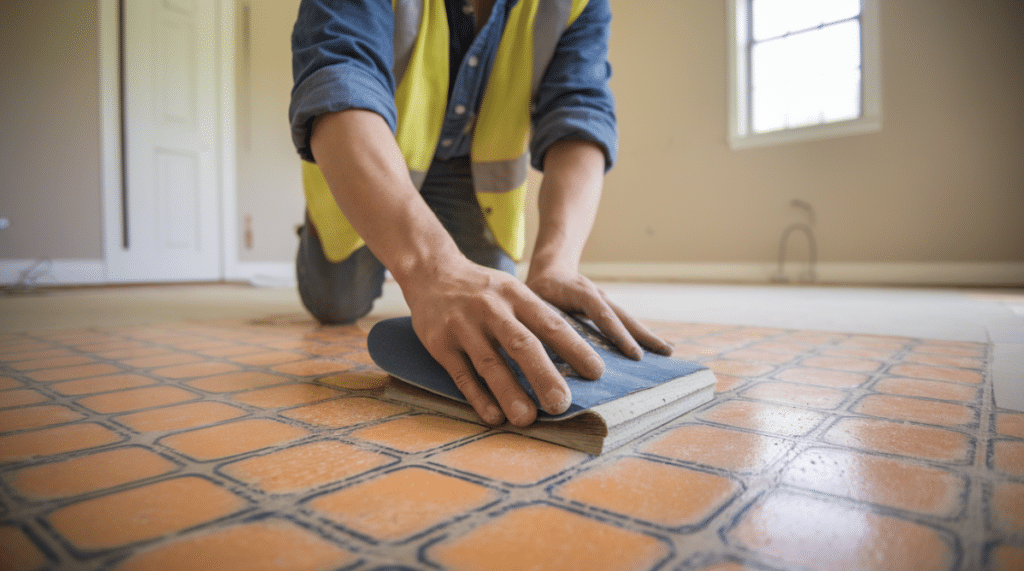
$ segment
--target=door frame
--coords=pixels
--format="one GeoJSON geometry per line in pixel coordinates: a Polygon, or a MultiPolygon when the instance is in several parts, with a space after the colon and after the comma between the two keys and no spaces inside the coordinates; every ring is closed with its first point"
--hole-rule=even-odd
{"type": "MultiPolygon", "coordinates": [[[[127,281],[112,274],[110,261],[124,255],[123,240],[124,217],[123,200],[124,187],[122,142],[121,45],[122,0],[98,0],[99,32],[99,50],[101,167],[100,171],[105,277],[107,284],[127,281]]],[[[215,148],[220,214],[219,219],[221,248],[220,257],[220,280],[241,280],[237,249],[237,220],[235,62],[236,0],[216,0],[218,20],[216,44],[218,97],[218,135],[215,148]]]]}

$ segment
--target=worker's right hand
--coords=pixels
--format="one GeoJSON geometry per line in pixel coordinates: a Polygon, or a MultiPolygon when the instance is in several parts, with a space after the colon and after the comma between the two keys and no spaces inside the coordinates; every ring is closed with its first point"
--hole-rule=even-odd
{"type": "Polygon", "coordinates": [[[468,401],[485,422],[496,425],[506,420],[517,426],[527,426],[535,420],[537,409],[498,350],[503,349],[522,370],[545,411],[552,414],[564,412],[572,402],[569,388],[544,349],[545,344],[569,364],[582,378],[595,379],[603,375],[604,363],[594,349],[553,309],[524,284],[509,274],[477,265],[464,259],[432,271],[433,275],[408,279],[400,284],[411,311],[414,330],[428,351],[449,374],[468,401]]]}

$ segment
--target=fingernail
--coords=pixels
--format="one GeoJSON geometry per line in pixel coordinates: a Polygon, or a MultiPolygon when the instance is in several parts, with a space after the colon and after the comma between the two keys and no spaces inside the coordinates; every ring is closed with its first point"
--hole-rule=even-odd
{"type": "Polygon", "coordinates": [[[530,409],[523,401],[515,400],[510,404],[508,418],[512,423],[520,426],[526,423],[530,415],[530,409]]]}
{"type": "Polygon", "coordinates": [[[547,402],[546,411],[550,414],[560,414],[568,409],[571,403],[571,395],[567,394],[567,392],[559,388],[554,388],[546,396],[545,402],[547,402]]]}
{"type": "Polygon", "coordinates": [[[499,408],[489,404],[485,409],[484,413],[485,415],[483,419],[487,424],[496,425],[503,423],[504,418],[499,408]]]}

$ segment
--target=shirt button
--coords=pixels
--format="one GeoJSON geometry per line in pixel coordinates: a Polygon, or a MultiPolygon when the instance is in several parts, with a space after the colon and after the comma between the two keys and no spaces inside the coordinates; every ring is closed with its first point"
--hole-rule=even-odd
{"type": "Polygon", "coordinates": [[[455,113],[458,115],[463,115],[467,110],[467,108],[463,105],[457,105],[454,109],[455,113]]]}
{"type": "Polygon", "coordinates": [[[471,4],[466,3],[468,4],[464,4],[462,9],[463,9],[464,14],[468,15],[473,13],[475,11],[474,10],[471,4]]]}
{"type": "Polygon", "coordinates": [[[441,140],[441,145],[446,148],[451,146],[453,144],[453,140],[449,138],[448,138],[441,140]]]}
{"type": "Polygon", "coordinates": [[[468,58],[467,62],[470,67],[475,67],[478,65],[479,61],[477,57],[471,54],[468,58]]]}

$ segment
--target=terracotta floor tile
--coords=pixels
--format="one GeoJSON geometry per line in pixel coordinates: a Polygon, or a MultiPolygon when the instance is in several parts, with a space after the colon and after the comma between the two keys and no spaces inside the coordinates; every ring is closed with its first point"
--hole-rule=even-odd
{"type": "Polygon", "coordinates": [[[641,451],[660,456],[741,473],[751,473],[760,472],[775,462],[791,449],[792,445],[786,441],[777,438],[704,425],[685,425],[670,430],[642,447],[641,451]]]}
{"type": "Polygon", "coordinates": [[[355,371],[322,377],[317,380],[321,383],[351,390],[372,390],[382,388],[388,384],[390,377],[388,374],[378,371],[355,371]]]}
{"type": "Polygon", "coordinates": [[[930,354],[982,358],[985,353],[983,348],[979,344],[973,343],[968,344],[956,343],[927,342],[919,345],[912,350],[913,352],[930,354]]]}
{"type": "Polygon", "coordinates": [[[989,556],[990,562],[990,568],[994,571],[1017,571],[1024,568],[1024,547],[1009,545],[997,545],[993,547],[989,556]]]}
{"type": "Polygon", "coordinates": [[[746,379],[744,379],[730,375],[716,374],[716,381],[715,390],[716,394],[726,392],[738,387],[746,383],[746,379]]]}
{"type": "Polygon", "coordinates": [[[292,522],[280,519],[265,519],[207,532],[197,533],[139,554],[117,567],[116,571],[148,571],[156,569],[172,570],[261,571],[328,571],[343,568],[355,561],[355,556],[292,522]]]}
{"type": "Polygon", "coordinates": [[[219,468],[220,472],[236,480],[249,484],[269,493],[290,493],[342,480],[397,461],[397,459],[379,453],[362,450],[349,444],[335,441],[321,441],[296,446],[235,462],[219,468]]]}
{"type": "Polygon", "coordinates": [[[1019,477],[1024,477],[1024,442],[1019,441],[1001,440],[992,441],[992,453],[991,457],[993,466],[996,470],[1019,477]]]}
{"type": "Polygon", "coordinates": [[[243,499],[206,479],[188,476],[159,482],[77,503],[57,510],[48,517],[54,529],[79,549],[86,550],[111,548],[159,537],[186,529],[221,518],[244,509],[248,505],[243,499]]]}
{"type": "Polygon", "coordinates": [[[107,374],[124,372],[114,365],[103,363],[86,364],[88,365],[65,367],[39,370],[26,373],[25,376],[33,380],[41,382],[51,382],[85,378],[107,374]]]}
{"type": "Polygon", "coordinates": [[[961,510],[966,497],[966,483],[963,478],[947,471],[917,465],[895,459],[846,450],[816,448],[804,452],[789,464],[783,474],[783,481],[787,484],[856,500],[875,503],[894,508],[938,516],[953,516],[961,510]]]}
{"type": "Polygon", "coordinates": [[[136,369],[153,369],[153,368],[195,363],[203,361],[203,357],[187,353],[167,353],[158,355],[133,358],[121,361],[123,364],[136,369]]]}
{"type": "Polygon", "coordinates": [[[749,349],[784,354],[794,357],[805,354],[809,351],[813,349],[814,345],[795,341],[772,339],[774,340],[764,341],[750,346],[749,349]]]}
{"type": "Polygon", "coordinates": [[[82,355],[76,355],[73,354],[64,356],[7,362],[7,365],[16,370],[21,371],[33,371],[43,369],[48,369],[73,366],[78,366],[95,363],[95,359],[82,355]]]}
{"type": "Polygon", "coordinates": [[[290,382],[290,378],[261,371],[240,371],[186,381],[187,385],[209,392],[220,393],[248,390],[290,382]]]}
{"type": "Polygon", "coordinates": [[[404,468],[334,492],[315,497],[308,505],[338,524],[358,534],[380,541],[397,541],[425,531],[462,516],[465,512],[482,508],[501,498],[499,492],[470,482],[418,467],[404,468]]]}
{"type": "Polygon", "coordinates": [[[154,384],[155,380],[149,377],[132,373],[100,376],[84,379],[54,383],[48,386],[49,389],[64,395],[85,395],[111,391],[142,387],[154,384]]]}
{"type": "Polygon", "coordinates": [[[533,504],[508,511],[461,536],[451,537],[429,547],[425,554],[428,559],[454,571],[503,571],[513,569],[529,569],[537,571],[558,571],[571,569],[613,571],[642,571],[654,568],[671,554],[670,547],[656,538],[610,525],[553,506],[533,504]]]}
{"type": "Polygon", "coordinates": [[[1003,482],[994,485],[990,508],[994,522],[998,527],[1011,534],[1024,535],[1024,483],[1012,482],[1003,482]]]}
{"type": "Polygon", "coordinates": [[[164,367],[152,370],[151,373],[155,375],[170,379],[180,379],[200,377],[204,377],[236,371],[240,368],[234,364],[210,361],[164,367]]]}
{"type": "Polygon", "coordinates": [[[847,393],[835,389],[782,382],[760,382],[742,391],[740,395],[748,398],[782,404],[800,406],[821,409],[835,409],[846,399],[847,393]]]}
{"type": "Polygon", "coordinates": [[[249,419],[235,421],[176,434],[162,438],[160,442],[192,458],[202,461],[223,458],[261,449],[306,436],[307,430],[269,419],[249,419]]]}
{"type": "Polygon", "coordinates": [[[744,571],[751,568],[739,563],[728,561],[714,563],[704,567],[698,567],[699,571],[744,571]]]}
{"type": "Polygon", "coordinates": [[[280,411],[279,415],[313,425],[331,428],[340,428],[354,425],[373,420],[377,420],[405,412],[410,409],[403,406],[370,398],[358,397],[350,397],[331,400],[311,405],[280,411]]]}
{"type": "Polygon", "coordinates": [[[836,347],[834,348],[827,348],[821,351],[821,355],[831,357],[836,357],[868,360],[875,361],[882,361],[890,359],[896,351],[890,349],[863,347],[836,347]]]}
{"type": "Polygon", "coordinates": [[[906,339],[880,336],[864,335],[853,335],[837,344],[840,347],[865,347],[881,349],[889,349],[894,352],[906,348],[910,341],[906,339]]]}
{"type": "Polygon", "coordinates": [[[264,352],[265,348],[248,345],[240,345],[228,343],[220,346],[209,347],[196,351],[197,353],[213,357],[224,357],[228,358],[243,355],[250,355],[264,352]]]}
{"type": "Polygon", "coordinates": [[[908,362],[919,364],[980,370],[984,368],[984,363],[980,358],[957,356],[941,355],[918,353],[910,353],[904,360],[908,362]]]}
{"type": "Polygon", "coordinates": [[[782,337],[784,339],[814,345],[834,345],[850,338],[846,335],[826,332],[810,331],[794,331],[788,333],[782,337]]]}
{"type": "Polygon", "coordinates": [[[272,370],[282,373],[300,376],[310,376],[325,375],[350,370],[352,365],[342,362],[327,360],[310,359],[276,366],[272,370]]]}
{"type": "Polygon", "coordinates": [[[96,353],[97,356],[107,359],[116,360],[123,360],[146,357],[171,353],[171,351],[165,348],[146,346],[139,346],[130,348],[110,350],[96,353]]]}
{"type": "Polygon", "coordinates": [[[355,431],[352,436],[404,452],[420,452],[448,444],[467,437],[476,435],[489,430],[483,426],[434,415],[423,414],[392,420],[355,431]]]}
{"type": "Polygon", "coordinates": [[[638,458],[626,458],[574,476],[567,482],[559,485],[551,492],[556,496],[581,504],[672,529],[699,525],[729,502],[743,488],[738,482],[721,476],[638,458]]]}
{"type": "Polygon", "coordinates": [[[801,362],[802,366],[806,367],[860,373],[870,373],[881,369],[882,363],[878,361],[872,360],[824,356],[813,356],[804,358],[801,362]]]}
{"type": "Polygon", "coordinates": [[[838,388],[851,388],[858,387],[865,383],[869,377],[864,374],[840,371],[800,367],[781,370],[773,376],[778,380],[838,388]]]}
{"type": "Polygon", "coordinates": [[[758,363],[783,364],[792,360],[797,355],[784,353],[748,348],[725,353],[721,356],[725,359],[758,363]]]}
{"type": "Polygon", "coordinates": [[[268,408],[287,407],[327,400],[345,394],[340,391],[331,388],[309,383],[300,383],[296,382],[263,389],[234,393],[231,398],[239,402],[266,409],[268,408]]]}
{"type": "Polygon", "coordinates": [[[774,365],[727,360],[714,360],[701,363],[710,369],[716,374],[724,374],[747,378],[757,377],[771,372],[775,367],[774,365]]]}
{"type": "Polygon", "coordinates": [[[998,413],[996,420],[996,428],[998,433],[1019,438],[1024,438],[1024,414],[1016,413],[998,413]]]}
{"type": "Polygon", "coordinates": [[[92,423],[78,423],[0,436],[0,462],[46,456],[87,449],[122,441],[122,436],[98,424],[92,423]]]}
{"type": "Polygon", "coordinates": [[[183,430],[245,416],[247,413],[243,410],[227,404],[218,402],[202,401],[169,406],[117,416],[112,419],[138,432],[153,432],[183,430]]]}
{"type": "Polygon", "coordinates": [[[823,435],[823,440],[833,443],[871,451],[890,453],[911,457],[944,462],[964,462],[972,457],[974,439],[964,434],[944,429],[869,418],[842,418],[823,435]]]}
{"type": "Polygon", "coordinates": [[[864,414],[896,420],[905,420],[914,422],[944,426],[958,426],[974,423],[976,414],[973,409],[957,404],[920,398],[884,395],[867,395],[852,406],[851,410],[864,414]]]}
{"type": "Polygon", "coordinates": [[[785,436],[800,436],[809,433],[827,417],[821,413],[790,407],[735,400],[730,400],[698,414],[699,418],[708,421],[785,436]]]}
{"type": "Polygon", "coordinates": [[[873,389],[878,392],[909,396],[926,397],[944,400],[952,400],[964,402],[968,402],[976,400],[978,396],[978,388],[971,386],[947,382],[897,377],[888,377],[880,380],[874,384],[873,389]]]}
{"type": "Polygon", "coordinates": [[[99,394],[79,399],[75,402],[99,413],[115,413],[131,411],[183,402],[200,398],[197,394],[177,387],[160,385],[99,394]]]}
{"type": "Polygon", "coordinates": [[[47,396],[33,389],[13,389],[0,392],[0,409],[3,409],[40,403],[50,400],[47,396]]]}
{"type": "Polygon", "coordinates": [[[11,377],[0,376],[0,391],[2,391],[13,388],[24,386],[23,383],[11,377]]]}
{"type": "Polygon", "coordinates": [[[67,423],[85,418],[83,414],[62,405],[39,405],[28,407],[18,408],[6,411],[0,417],[0,433],[67,423]]]}
{"type": "Polygon", "coordinates": [[[49,562],[47,557],[32,540],[27,536],[23,530],[12,525],[0,525],[0,553],[3,559],[5,569],[24,571],[34,571],[44,568],[49,562]]]}
{"type": "Polygon", "coordinates": [[[128,446],[21,469],[12,473],[10,483],[21,495],[37,499],[46,499],[66,497],[108,488],[168,473],[178,468],[175,463],[141,447],[128,446]]]}
{"type": "Polygon", "coordinates": [[[358,365],[375,366],[375,364],[367,351],[359,351],[351,354],[346,354],[345,361],[358,365]]]}
{"type": "Polygon", "coordinates": [[[738,525],[726,535],[729,541],[773,559],[781,566],[814,569],[855,569],[863,571],[878,569],[902,569],[912,560],[914,570],[948,570],[955,559],[951,548],[935,530],[908,521],[843,506],[838,504],[787,493],[776,493],[762,498],[744,513],[738,525]]]}
{"type": "Polygon", "coordinates": [[[549,478],[589,458],[589,455],[568,448],[510,433],[498,433],[468,443],[456,448],[430,457],[430,461],[458,470],[517,485],[530,485],[549,478]]]}
{"type": "Polygon", "coordinates": [[[270,351],[238,356],[229,358],[234,362],[246,365],[273,365],[292,362],[306,359],[307,355],[303,353],[284,351],[270,351]]]}
{"type": "Polygon", "coordinates": [[[114,351],[138,348],[144,346],[136,341],[121,339],[111,339],[106,341],[102,341],[95,343],[75,346],[80,351],[91,353],[96,353],[110,351],[114,351]]]}
{"type": "Polygon", "coordinates": [[[888,371],[894,375],[931,380],[946,381],[974,384],[979,384],[983,382],[983,377],[980,371],[973,370],[912,364],[898,364],[892,366],[888,371]]]}
{"type": "Polygon", "coordinates": [[[37,348],[25,351],[12,351],[0,345],[0,360],[6,363],[10,363],[20,361],[55,358],[71,356],[77,354],[70,350],[62,348],[37,348]]]}

